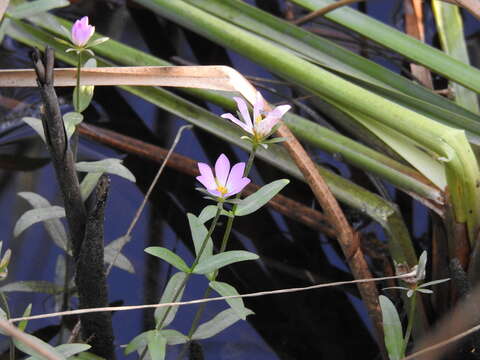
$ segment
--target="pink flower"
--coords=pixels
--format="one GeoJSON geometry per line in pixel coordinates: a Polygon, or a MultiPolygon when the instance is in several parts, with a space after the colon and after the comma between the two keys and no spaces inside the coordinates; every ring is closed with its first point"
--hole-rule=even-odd
{"type": "Polygon", "coordinates": [[[226,198],[242,191],[246,185],[250,184],[250,179],[243,176],[245,168],[245,163],[243,162],[235,164],[230,170],[230,163],[227,157],[223,154],[221,154],[215,164],[215,177],[210,166],[204,163],[198,163],[198,167],[201,175],[196,177],[197,180],[204,185],[208,192],[216,197],[226,198]]]}
{"type": "Polygon", "coordinates": [[[257,92],[256,101],[253,107],[253,122],[250,116],[246,102],[242,98],[234,97],[240,113],[242,121],[229,113],[222,114],[221,117],[225,118],[230,120],[242,128],[242,129],[255,137],[258,142],[269,136],[275,126],[286,112],[292,107],[288,105],[281,105],[270,111],[264,111],[265,103],[259,91],[257,92]]]}
{"type": "Polygon", "coordinates": [[[79,20],[76,20],[72,28],[71,33],[71,39],[74,45],[78,47],[84,47],[88,42],[94,33],[96,27],[89,25],[89,20],[87,15],[79,20]]]}

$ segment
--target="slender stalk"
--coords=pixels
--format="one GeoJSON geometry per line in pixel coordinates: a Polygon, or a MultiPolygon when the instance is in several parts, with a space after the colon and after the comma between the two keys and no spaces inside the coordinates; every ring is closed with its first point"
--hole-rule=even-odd
{"type": "MultiPolygon", "coordinates": [[[[207,243],[213,232],[216,226],[222,210],[223,208],[223,203],[219,202],[217,205],[217,211],[208,231],[208,232],[203,241],[200,249],[184,280],[180,287],[179,287],[172,300],[174,302],[176,302],[182,290],[185,286],[199,261],[202,255],[207,243]]],[[[169,307],[161,319],[157,324],[156,329],[157,330],[161,329],[165,320],[173,307],[169,307]]]]}
{"type": "Polygon", "coordinates": [[[81,53],[82,52],[78,53],[77,67],[76,80],[76,90],[75,109],[78,112],[80,112],[80,83],[81,65],[82,65],[81,58],[81,53]]]}
{"type": "Polygon", "coordinates": [[[415,316],[416,298],[417,293],[418,292],[414,291],[410,302],[410,305],[408,317],[408,321],[404,342],[404,348],[402,353],[405,354],[409,340],[410,336],[412,332],[413,324],[415,320],[414,317],[415,316]]]}
{"type": "MultiPolygon", "coordinates": [[[[200,321],[202,315],[205,309],[206,304],[201,304],[196,313],[193,320],[187,336],[188,340],[191,340],[192,337],[197,328],[200,321]]],[[[228,218],[226,228],[223,236],[221,245],[219,251],[220,254],[225,251],[227,246],[230,235],[232,229],[235,216],[233,216],[228,218]]],[[[247,177],[250,171],[254,161],[257,148],[258,148],[258,144],[253,144],[244,172],[244,177],[247,177]]],[[[206,288],[203,298],[208,298],[211,292],[210,286],[206,288]]],[[[218,270],[216,270],[212,278],[212,281],[215,281],[218,275],[218,270]]],[[[183,355],[187,347],[185,346],[180,353],[179,358],[183,355]]],[[[237,204],[235,204],[232,209],[232,213],[235,214],[237,204]]],[[[236,198],[238,199],[241,194],[237,194],[236,198]]]]}

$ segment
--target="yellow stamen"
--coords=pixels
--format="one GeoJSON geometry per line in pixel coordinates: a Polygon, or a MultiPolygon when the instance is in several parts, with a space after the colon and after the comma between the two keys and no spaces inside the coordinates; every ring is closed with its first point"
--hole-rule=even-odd
{"type": "Polygon", "coordinates": [[[226,187],[219,185],[217,187],[217,191],[221,193],[223,195],[225,195],[228,191],[226,187]]]}

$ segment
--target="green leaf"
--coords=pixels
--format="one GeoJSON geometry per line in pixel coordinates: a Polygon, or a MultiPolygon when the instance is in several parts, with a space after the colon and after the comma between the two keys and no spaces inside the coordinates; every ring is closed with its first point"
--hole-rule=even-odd
{"type": "MultiPolygon", "coordinates": [[[[169,303],[181,301],[182,296],[185,289],[185,285],[187,274],[182,272],[176,272],[170,279],[164,291],[160,300],[160,303],[169,303]]],[[[163,320],[162,328],[168,326],[173,320],[175,316],[179,306],[172,306],[169,312],[169,307],[161,307],[156,309],[154,314],[157,324],[163,320]],[[168,311],[168,314],[165,318],[165,315],[168,311]]]]}
{"type": "Polygon", "coordinates": [[[121,159],[109,158],[98,161],[88,162],[80,162],[76,163],[76,167],[77,171],[84,172],[108,173],[117,175],[133,182],[135,182],[135,176],[123,165],[121,159]]]}
{"type": "MultiPolygon", "coordinates": [[[[31,315],[32,305],[33,304],[29,304],[25,310],[22,316],[23,317],[28,317],[31,315]]],[[[28,323],[28,320],[23,320],[19,323],[18,328],[19,330],[24,331],[25,331],[26,327],[28,323]]]]}
{"type": "Polygon", "coordinates": [[[170,345],[174,345],[183,344],[187,342],[188,342],[188,337],[178,331],[170,329],[160,330],[161,335],[167,339],[167,344],[170,345]]]}
{"type": "MultiPolygon", "coordinates": [[[[94,91],[94,85],[80,85],[79,104],[77,110],[77,91],[78,91],[77,87],[74,88],[73,97],[73,101],[76,112],[79,113],[83,112],[90,104],[93,97],[94,91]]],[[[89,58],[82,67],[87,68],[93,68],[97,67],[97,63],[95,58],[89,58]]],[[[81,80],[81,73],[80,78],[81,80]]]]}
{"type": "Polygon", "coordinates": [[[152,359],[157,360],[165,360],[165,354],[166,350],[167,340],[162,334],[157,331],[152,332],[148,333],[147,340],[148,350],[150,355],[152,359]]]}
{"type": "Polygon", "coordinates": [[[150,334],[151,333],[155,333],[155,330],[149,330],[138,335],[130,341],[130,342],[126,347],[124,351],[125,355],[128,355],[136,350],[144,347],[147,346],[148,338],[150,334]]]}
{"type": "Polygon", "coordinates": [[[99,45],[111,39],[108,37],[101,37],[89,42],[87,45],[89,47],[94,47],[99,45]]]}
{"type": "MultiPolygon", "coordinates": [[[[0,307],[0,319],[3,320],[8,321],[8,316],[4,309],[0,307]]],[[[7,336],[9,336],[8,332],[7,334],[3,329],[0,329],[0,334],[7,336]]]]}
{"type": "Polygon", "coordinates": [[[433,290],[429,289],[416,288],[418,289],[414,290],[421,293],[429,294],[433,294],[433,290]]]}
{"type": "MultiPolygon", "coordinates": [[[[235,288],[227,283],[223,282],[215,281],[209,283],[210,287],[222,296],[234,296],[239,294],[235,288]]],[[[243,302],[243,298],[233,298],[229,299],[224,299],[236,313],[239,318],[246,321],[246,312],[245,314],[246,309],[243,302]]]]}
{"type": "MultiPolygon", "coordinates": [[[[43,222],[47,232],[55,244],[62,249],[66,251],[67,249],[68,238],[63,223],[58,219],[51,219],[43,222]]],[[[31,206],[36,209],[46,208],[50,208],[52,206],[48,200],[38,194],[31,192],[21,192],[17,195],[28,201],[31,206]]]]}
{"type": "MultiPolygon", "coordinates": [[[[62,344],[58,346],[55,347],[55,350],[59,352],[61,354],[66,358],[68,358],[75,355],[83,352],[91,348],[91,346],[87,344],[77,343],[70,343],[68,344],[62,344]]],[[[35,360],[38,358],[34,357],[30,357],[25,360],[35,360]]]]}
{"type": "Polygon", "coordinates": [[[418,265],[416,269],[417,273],[417,274],[415,277],[415,278],[417,282],[422,280],[425,279],[426,273],[427,256],[427,252],[425,251],[423,251],[419,259],[418,265]]]}
{"type": "Polygon", "coordinates": [[[404,357],[403,348],[404,350],[404,343],[402,326],[400,320],[397,310],[392,302],[386,297],[380,294],[379,298],[382,314],[385,343],[389,356],[389,360],[399,360],[404,357]]]}
{"type": "Polygon", "coordinates": [[[154,256],[158,257],[167,262],[179,270],[186,273],[190,272],[190,268],[186,264],[178,255],[174,253],[170,250],[162,247],[147,247],[144,251],[154,256]]]}
{"type": "Polygon", "coordinates": [[[233,263],[250,260],[255,260],[259,258],[256,254],[247,251],[239,250],[235,250],[233,251],[229,251],[214,255],[197,264],[197,266],[193,269],[193,273],[200,274],[206,274],[217,270],[223,267],[233,263]]]}
{"type": "Polygon", "coordinates": [[[65,211],[63,207],[57,206],[50,206],[52,207],[44,208],[32,209],[25,212],[18,220],[14,228],[13,232],[15,237],[17,237],[25,230],[29,227],[39,222],[47,221],[53,219],[57,219],[65,217],[65,211]]]}
{"type": "MultiPolygon", "coordinates": [[[[203,209],[198,217],[199,221],[203,223],[203,224],[212,219],[215,217],[217,209],[217,205],[208,205],[203,209]]],[[[231,212],[224,209],[222,209],[220,215],[231,217],[233,216],[231,212]]]]}
{"type": "Polygon", "coordinates": [[[217,210],[218,207],[214,205],[208,205],[202,210],[198,217],[198,220],[203,224],[209,220],[214,218],[216,214],[217,210]]]}
{"type": "Polygon", "coordinates": [[[48,11],[54,9],[64,7],[70,5],[69,1],[65,0],[35,0],[37,1],[25,2],[16,6],[11,10],[8,11],[9,15],[15,18],[19,19],[31,16],[39,13],[48,11]]]}
{"type": "Polygon", "coordinates": [[[94,86],[92,85],[81,85],[80,88],[79,105],[77,110],[77,106],[76,104],[77,94],[77,87],[74,88],[73,95],[73,100],[76,113],[77,112],[82,112],[89,106],[94,94],[94,86]]]}
{"type": "MultiPolygon", "coordinates": [[[[441,46],[445,53],[462,62],[466,65],[470,65],[469,56],[465,39],[463,22],[459,7],[439,0],[432,0],[432,8],[435,19],[437,31],[439,36],[441,46]]],[[[477,95],[473,92],[462,86],[454,82],[450,82],[450,86],[453,91],[455,102],[473,112],[478,114],[479,108],[477,95]]]]}
{"type": "Polygon", "coordinates": [[[104,259],[105,263],[110,264],[116,259],[114,265],[115,266],[130,273],[135,273],[134,267],[130,260],[124,255],[120,251],[126,243],[130,241],[131,236],[122,236],[110,242],[105,248],[104,251],[104,259]]]}
{"type": "Polygon", "coordinates": [[[108,360],[104,358],[89,352],[83,352],[81,353],[76,355],[68,359],[77,360],[108,360]]]}
{"type": "Polygon", "coordinates": [[[211,257],[213,253],[213,242],[211,238],[206,239],[207,234],[208,236],[208,231],[201,220],[194,215],[188,212],[187,216],[192,236],[193,244],[194,242],[195,253],[197,257],[205,239],[207,242],[201,255],[199,262],[201,262],[209,257],[211,257]]]}
{"type": "Polygon", "coordinates": [[[444,278],[446,279],[441,279],[428,282],[424,283],[417,287],[417,291],[420,288],[424,288],[424,287],[436,285],[450,280],[450,278],[444,278]]]}
{"type": "Polygon", "coordinates": [[[89,172],[83,179],[80,185],[81,196],[83,201],[87,200],[95,188],[100,178],[103,174],[102,172],[89,172]]]}
{"type": "MultiPolygon", "coordinates": [[[[52,346],[38,338],[27,333],[23,334],[28,337],[31,342],[36,344],[37,346],[50,354],[52,358],[55,358],[61,360],[66,360],[67,358],[54,348],[52,346]]],[[[23,352],[34,357],[36,359],[45,359],[45,357],[39,354],[33,349],[29,347],[17,339],[13,338],[13,341],[16,347],[23,352]]]]}
{"type": "Polygon", "coordinates": [[[42,120],[37,118],[31,117],[23,117],[22,120],[23,121],[31,127],[42,139],[45,144],[46,140],[44,132],[42,120]]]}
{"type": "Polygon", "coordinates": [[[48,294],[52,295],[62,293],[63,291],[63,285],[57,285],[48,281],[37,280],[39,281],[20,281],[14,282],[4,285],[0,287],[0,291],[5,292],[35,292],[48,294]]]}
{"type": "Polygon", "coordinates": [[[256,211],[263,206],[269,201],[289,183],[290,181],[286,179],[280,179],[282,180],[277,180],[265,185],[258,190],[257,191],[241,201],[238,205],[237,209],[235,212],[235,216],[244,216],[252,213],[256,211]]]}
{"type": "Polygon", "coordinates": [[[63,120],[65,125],[65,129],[67,134],[67,138],[70,139],[74,132],[75,132],[76,126],[82,122],[83,120],[83,116],[81,113],[77,112],[69,112],[63,115],[63,120]]]}
{"type": "MultiPolygon", "coordinates": [[[[225,329],[232,325],[240,319],[235,311],[231,308],[230,308],[223,311],[218,314],[211,320],[206,322],[199,326],[192,336],[192,340],[197,340],[206,339],[212,337],[216,335],[225,329]]],[[[242,317],[245,317],[254,313],[250,310],[246,308],[242,317]]]]}

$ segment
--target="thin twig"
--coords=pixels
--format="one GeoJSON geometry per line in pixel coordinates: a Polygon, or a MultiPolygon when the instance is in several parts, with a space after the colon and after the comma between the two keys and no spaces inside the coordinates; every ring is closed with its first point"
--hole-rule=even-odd
{"type": "Polygon", "coordinates": [[[9,319],[10,322],[17,322],[25,320],[35,320],[62,316],[83,314],[92,312],[115,311],[125,311],[152,308],[156,308],[188,305],[239,298],[246,298],[270,295],[292,293],[317,289],[345,285],[373,282],[396,279],[408,278],[416,275],[415,271],[409,272],[411,273],[395,276],[385,277],[354,280],[320,284],[310,286],[275,290],[271,291],[264,291],[237,295],[218,297],[180,302],[148,304],[144,305],[128,306],[109,307],[86,309],[82,309],[66,311],[23,317],[9,319]]]}
{"type": "MultiPolygon", "coordinates": [[[[193,128],[193,125],[183,125],[178,131],[173,142],[158,171],[149,187],[143,200],[140,206],[137,210],[131,223],[125,235],[124,236],[128,238],[139,219],[142,212],[150,196],[162,173],[174,150],[177,145],[184,130],[193,128]]],[[[108,276],[118,257],[121,252],[122,247],[118,247],[117,251],[113,260],[107,269],[106,276],[108,276]]]]}
{"type": "Polygon", "coordinates": [[[461,333],[447,339],[436,344],[415,352],[401,359],[403,360],[407,360],[416,358],[419,356],[424,354],[435,350],[446,346],[447,345],[457,341],[479,330],[480,330],[480,325],[477,325],[461,333]]]}

